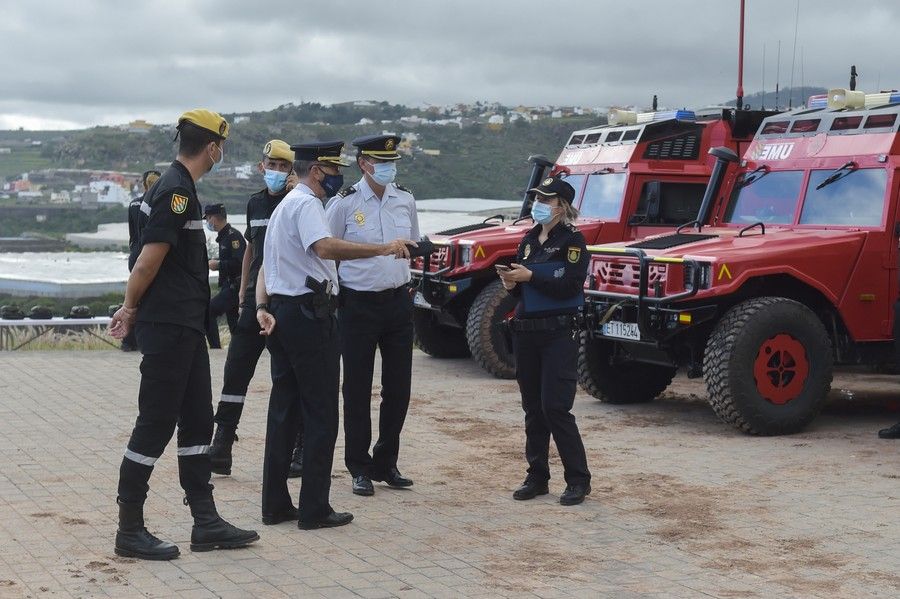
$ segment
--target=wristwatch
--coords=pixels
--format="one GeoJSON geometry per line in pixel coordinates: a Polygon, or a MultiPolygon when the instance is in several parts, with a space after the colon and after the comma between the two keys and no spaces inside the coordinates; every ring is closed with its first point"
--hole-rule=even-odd
{"type": "Polygon", "coordinates": [[[267,311],[269,310],[269,305],[266,303],[256,304],[256,311],[263,309],[267,311]]]}

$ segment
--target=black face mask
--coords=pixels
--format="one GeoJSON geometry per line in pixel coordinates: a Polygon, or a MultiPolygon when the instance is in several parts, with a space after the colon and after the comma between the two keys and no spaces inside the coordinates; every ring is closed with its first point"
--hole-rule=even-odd
{"type": "Polygon", "coordinates": [[[337,194],[343,186],[344,181],[344,177],[342,174],[334,175],[324,173],[324,178],[320,184],[328,197],[331,197],[337,194]]]}

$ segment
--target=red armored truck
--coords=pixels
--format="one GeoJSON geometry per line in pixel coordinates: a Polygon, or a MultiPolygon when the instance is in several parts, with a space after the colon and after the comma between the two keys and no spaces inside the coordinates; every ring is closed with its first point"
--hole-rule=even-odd
{"type": "MultiPolygon", "coordinates": [[[[579,357],[579,378],[583,388],[599,399],[615,403],[649,402],[664,390],[680,367],[691,377],[704,376],[711,406],[722,420],[750,434],[772,435],[799,431],[815,418],[826,398],[835,365],[894,363],[897,315],[900,170],[900,93],[869,94],[841,89],[830,91],[827,99],[812,97],[808,108],[765,118],[737,170],[725,176],[723,185],[711,181],[704,199],[711,205],[711,226],[685,225],[672,232],[631,242],[589,248],[592,254],[586,292],[586,327],[579,357]]],[[[729,151],[714,148],[719,164],[737,160],[729,151]]]]}
{"type": "MultiPolygon", "coordinates": [[[[542,157],[532,157],[533,168],[527,189],[539,184],[547,167],[553,173],[564,172],[576,191],[575,205],[581,212],[577,224],[589,244],[635,239],[673,230],[684,223],[695,219],[715,162],[707,153],[711,147],[724,146],[738,153],[746,149],[761,121],[773,112],[720,109],[698,114],[688,111],[639,113],[614,110],[608,125],[573,132],[554,165],[542,157]]],[[[521,238],[533,224],[529,216],[533,194],[525,194],[519,219],[509,226],[492,218],[485,223],[443,231],[431,237],[437,248],[428,260],[413,259],[413,283],[417,288],[414,317],[416,346],[434,357],[462,357],[470,353],[484,369],[499,377],[512,379],[515,371],[514,358],[507,349],[498,324],[512,312],[515,301],[502,289],[493,265],[512,261],[521,238]]]]}

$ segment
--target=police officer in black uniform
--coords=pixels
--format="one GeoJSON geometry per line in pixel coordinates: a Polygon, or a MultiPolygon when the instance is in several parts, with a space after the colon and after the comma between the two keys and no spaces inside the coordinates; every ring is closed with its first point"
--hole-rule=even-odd
{"type": "Polygon", "coordinates": [[[205,339],[205,314],[209,303],[208,261],[201,209],[194,182],[222,162],[229,124],[219,114],[198,108],[181,115],[178,125],[179,146],[177,158],[147,193],[150,212],[140,232],[142,247],[128,280],[123,306],[111,317],[110,334],[122,339],[133,326],[143,355],[138,403],[139,412],[121,464],[118,489],[119,525],[115,543],[116,555],[166,561],[180,555],[177,547],[152,535],[144,526],[143,509],[153,468],[178,426],[178,475],[194,520],[191,538],[192,551],[244,547],[259,538],[256,532],[236,528],[219,517],[213,500],[208,451],[213,427],[209,362],[205,339]]]}
{"type": "MultiPolygon", "coordinates": [[[[240,420],[248,388],[265,345],[265,337],[260,334],[260,328],[255,315],[255,297],[257,277],[263,262],[265,236],[271,214],[296,183],[296,178],[292,173],[294,153],[285,141],[274,139],[265,144],[262,160],[257,166],[267,186],[250,196],[247,206],[245,236],[249,245],[243,256],[239,291],[240,307],[238,322],[232,333],[224,368],[224,381],[215,417],[216,431],[210,451],[213,473],[230,475],[232,464],[232,446],[237,437],[236,429],[240,420]]],[[[302,474],[302,430],[298,435],[289,473],[290,478],[302,474]]]]}
{"type": "Polygon", "coordinates": [[[209,204],[204,209],[204,217],[207,229],[217,232],[218,258],[209,260],[209,269],[219,272],[219,292],[210,300],[207,327],[207,339],[211,348],[220,350],[221,346],[218,324],[218,317],[224,314],[227,320],[229,331],[233,332],[238,319],[239,291],[242,265],[246,244],[242,234],[228,223],[226,210],[223,204],[209,204]]]}
{"type": "Polygon", "coordinates": [[[574,338],[574,318],[583,299],[583,286],[587,271],[588,259],[583,236],[571,223],[578,217],[572,203],[576,192],[563,178],[556,176],[545,179],[539,186],[528,191],[536,193],[531,215],[537,224],[525,236],[519,246],[515,262],[508,267],[498,266],[497,270],[505,288],[520,299],[510,326],[517,366],[517,376],[525,414],[527,474],[525,482],[513,495],[516,500],[526,500],[548,493],[549,467],[548,458],[550,435],[554,438],[564,469],[566,488],[559,501],[564,505],[580,504],[590,492],[590,478],[584,446],[571,409],[576,391],[577,344],[574,338]]]}
{"type": "MultiPolygon", "coordinates": [[[[146,192],[160,178],[160,172],[156,170],[148,170],[143,173],[141,179],[144,193],[139,197],[131,201],[128,207],[129,249],[128,267],[130,273],[140,251],[140,230],[150,211],[149,206],[145,201],[146,192]]],[[[133,351],[137,349],[133,329],[122,341],[121,347],[122,351],[133,351]]]]}

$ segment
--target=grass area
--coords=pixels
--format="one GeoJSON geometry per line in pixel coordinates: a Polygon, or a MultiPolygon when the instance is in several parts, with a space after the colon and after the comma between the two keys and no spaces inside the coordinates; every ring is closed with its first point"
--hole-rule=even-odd
{"type": "Polygon", "coordinates": [[[42,155],[41,147],[11,147],[11,154],[0,154],[0,181],[8,177],[20,175],[24,173],[41,169],[48,168],[52,165],[52,161],[42,155]]]}
{"type": "MultiPolygon", "coordinates": [[[[111,350],[119,347],[120,342],[107,334],[105,326],[92,327],[93,335],[84,330],[53,331],[40,336],[22,347],[17,351],[75,350],[84,351],[111,350]]],[[[5,343],[7,347],[14,348],[28,341],[36,332],[32,327],[17,329],[10,329],[6,332],[11,336],[6,338],[5,343]]]]}

